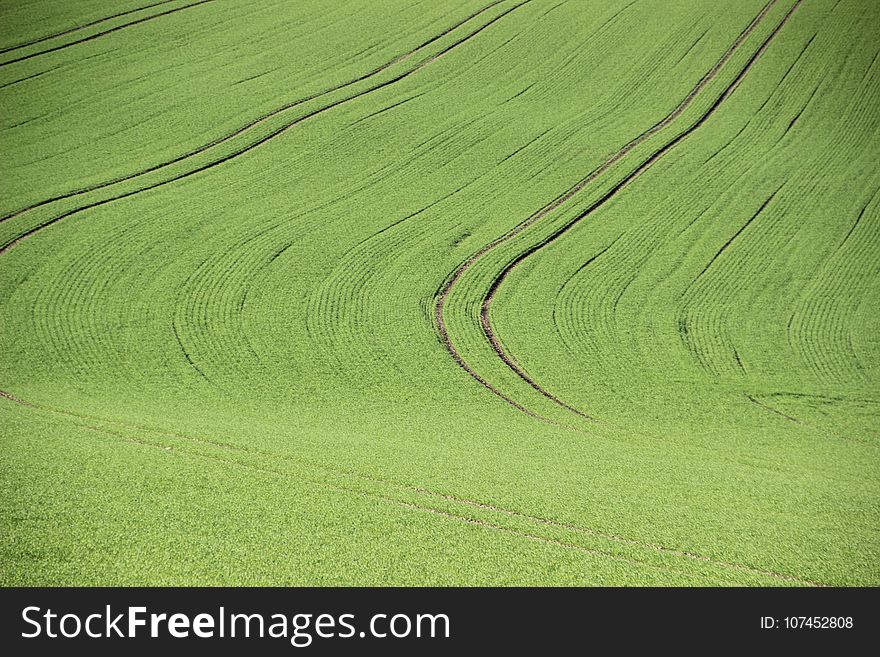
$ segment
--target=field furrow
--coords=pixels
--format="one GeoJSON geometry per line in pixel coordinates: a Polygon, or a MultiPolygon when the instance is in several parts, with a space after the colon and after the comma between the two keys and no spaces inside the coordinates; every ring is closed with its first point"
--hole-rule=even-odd
{"type": "Polygon", "coordinates": [[[8,585],[102,584],[611,585],[862,586],[880,582],[880,334],[876,329],[880,294],[880,51],[875,36],[880,7],[863,0],[743,0],[739,2],[501,0],[298,2],[259,0],[34,1],[0,4],[0,208],[0,581],[8,585]]]}

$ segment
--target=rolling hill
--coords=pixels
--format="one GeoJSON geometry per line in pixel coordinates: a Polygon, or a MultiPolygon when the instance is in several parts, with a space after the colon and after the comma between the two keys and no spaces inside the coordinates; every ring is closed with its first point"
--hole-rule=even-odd
{"type": "Polygon", "coordinates": [[[2,583],[6,585],[856,585],[880,584],[880,167],[880,4],[863,0],[615,0],[499,0],[303,2],[203,0],[17,3],[0,1],[0,435],[2,439],[2,583]]]}

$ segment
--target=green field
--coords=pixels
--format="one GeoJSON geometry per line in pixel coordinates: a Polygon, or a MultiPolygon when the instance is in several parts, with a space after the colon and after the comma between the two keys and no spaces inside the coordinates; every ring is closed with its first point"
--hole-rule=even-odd
{"type": "Polygon", "coordinates": [[[880,4],[872,0],[445,0],[282,1],[278,0],[0,0],[0,585],[879,585],[880,568],[880,4]]]}

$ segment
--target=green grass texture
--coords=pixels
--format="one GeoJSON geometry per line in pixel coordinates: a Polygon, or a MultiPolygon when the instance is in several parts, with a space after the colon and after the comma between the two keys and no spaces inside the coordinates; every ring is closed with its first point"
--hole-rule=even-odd
{"type": "Polygon", "coordinates": [[[411,1],[143,0],[1,0],[0,22],[0,585],[569,585],[836,586],[880,584],[880,45],[880,4],[867,0],[487,0],[411,1]]]}

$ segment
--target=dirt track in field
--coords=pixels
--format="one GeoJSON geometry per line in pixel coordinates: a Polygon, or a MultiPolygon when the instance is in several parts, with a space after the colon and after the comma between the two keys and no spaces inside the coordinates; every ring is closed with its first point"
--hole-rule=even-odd
{"type": "Polygon", "coordinates": [[[274,461],[289,462],[331,474],[380,485],[389,490],[385,492],[365,490],[356,485],[323,480],[318,477],[297,477],[298,481],[339,492],[382,501],[413,510],[435,514],[490,530],[622,562],[690,576],[690,573],[666,564],[655,563],[615,552],[540,534],[541,528],[552,528],[587,537],[602,539],[618,545],[639,548],[654,554],[713,565],[723,569],[805,586],[824,587],[823,583],[789,574],[707,556],[687,550],[628,537],[603,530],[559,521],[447,493],[441,493],[419,486],[316,463],[300,457],[252,448],[243,448],[211,438],[192,436],[175,431],[103,418],[45,406],[27,401],[0,389],[0,397],[35,412],[62,416],[81,428],[139,446],[184,454],[189,457],[208,460],[228,466],[251,469],[267,474],[290,477],[290,473],[281,468],[269,468],[256,462],[235,459],[254,455],[267,457],[274,461]],[[138,435],[144,433],[216,448],[225,456],[198,452],[162,444],[138,435]],[[522,529],[503,525],[501,520],[504,516],[526,522],[534,529],[522,529]],[[469,516],[467,507],[497,515],[496,521],[469,516]],[[401,498],[401,493],[413,493],[429,499],[417,503],[401,498]],[[441,501],[460,507],[456,511],[430,506],[441,501]]]}
{"type": "MultiPolygon", "coordinates": [[[[74,41],[33,53],[8,60],[0,63],[0,68],[9,65],[61,50],[75,45],[93,40],[105,35],[110,34],[131,26],[143,23],[187,9],[209,3],[215,0],[199,0],[193,3],[147,16],[74,41]]],[[[7,49],[7,52],[71,33],[87,27],[85,25],[26,44],[7,49]]],[[[139,9],[114,15],[90,24],[94,25],[118,17],[148,8],[150,6],[139,9]]]]}
{"type": "MultiPolygon", "coordinates": [[[[435,308],[435,320],[439,337],[455,361],[467,372],[485,387],[515,407],[533,416],[537,415],[502,393],[478,374],[466,361],[450,339],[443,315],[444,306],[455,285],[472,266],[495,248],[506,243],[569,200],[628,153],[664,128],[684,112],[703,88],[715,78],[722,67],[756,28],[778,0],[770,0],[715,64],[672,112],[607,159],[597,168],[563,194],[546,205],[507,233],[481,248],[455,270],[438,293],[435,308]]],[[[797,0],[737,75],[702,116],[684,131],[661,147],[587,209],[536,244],[521,253],[504,267],[493,280],[481,303],[480,318],[481,327],[489,345],[506,366],[538,393],[564,409],[586,419],[595,420],[592,416],[567,404],[534,380],[507,352],[490,322],[491,305],[500,286],[510,273],[530,256],[554,241],[606,203],[651,166],[663,155],[702,125],[732,93],[773,39],[780,31],[800,4],[801,0],[797,0]]]]}

